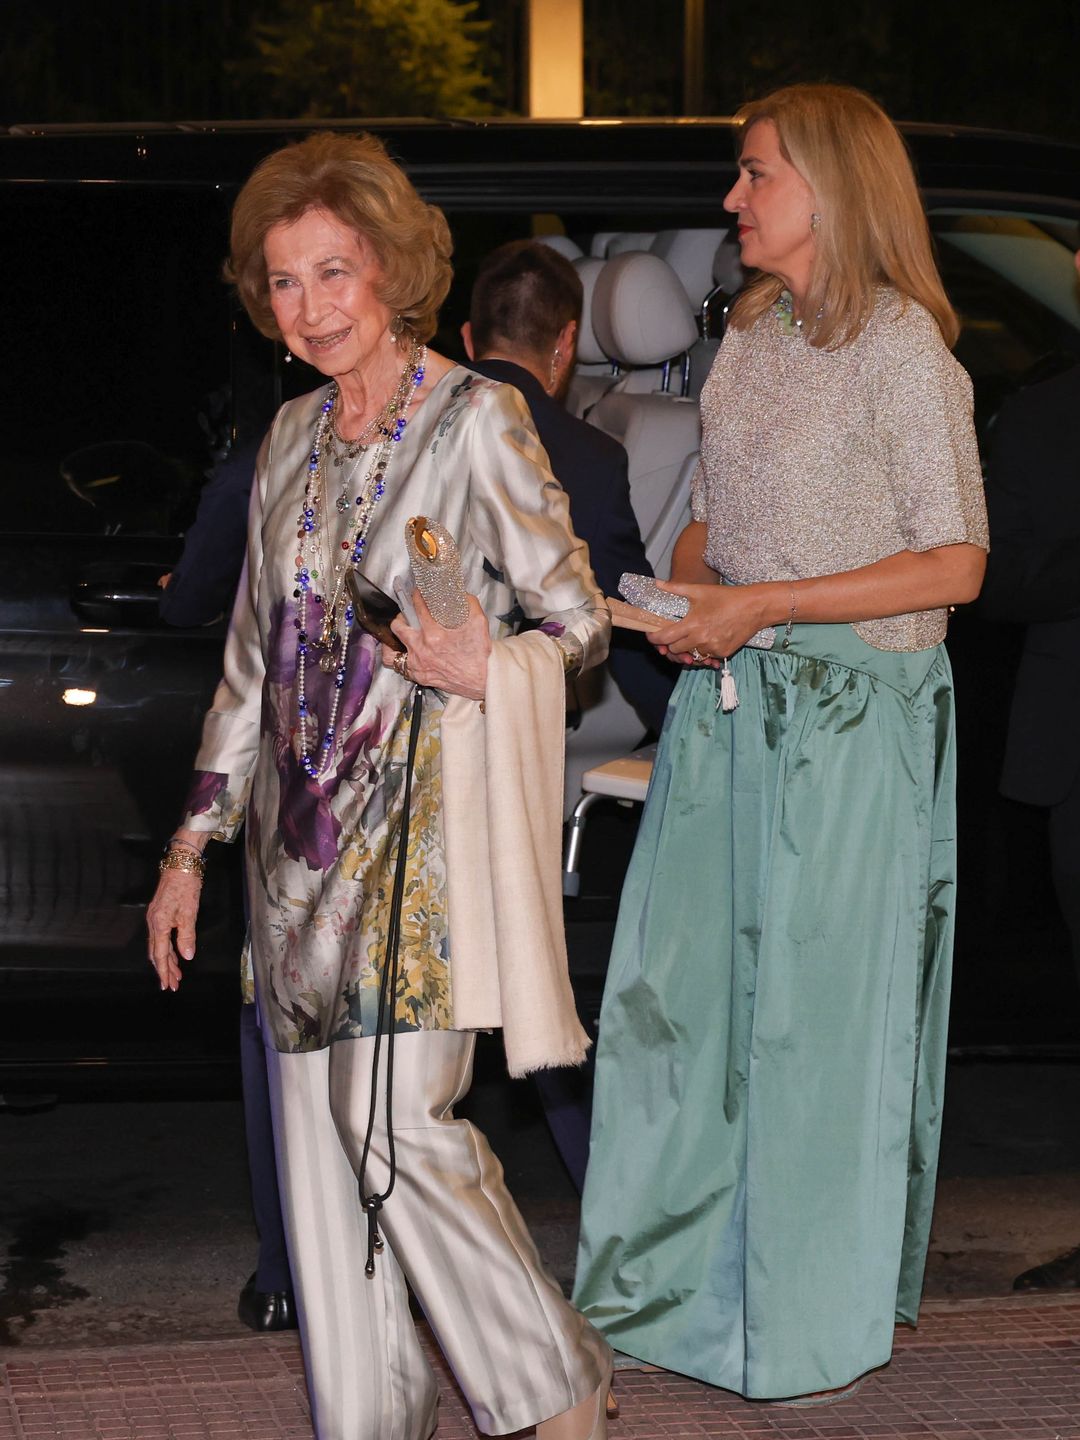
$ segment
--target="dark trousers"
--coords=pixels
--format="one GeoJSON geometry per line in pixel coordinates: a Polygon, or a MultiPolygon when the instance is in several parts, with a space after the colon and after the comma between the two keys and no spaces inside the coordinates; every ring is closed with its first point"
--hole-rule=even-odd
{"type": "Polygon", "coordinates": [[[566,1067],[536,1071],[532,1077],[543,1107],[547,1123],[564,1164],[579,1194],[582,1192],[589,1153],[595,1046],[589,1050],[585,1064],[579,1067],[566,1067]]]}
{"type": "Polygon", "coordinates": [[[241,1074],[247,1148],[254,1216],[259,1238],[259,1248],[255,1290],[271,1293],[292,1290],[292,1286],[279,1196],[264,1045],[257,1021],[256,1004],[242,1004],[240,1026],[241,1074]]]}

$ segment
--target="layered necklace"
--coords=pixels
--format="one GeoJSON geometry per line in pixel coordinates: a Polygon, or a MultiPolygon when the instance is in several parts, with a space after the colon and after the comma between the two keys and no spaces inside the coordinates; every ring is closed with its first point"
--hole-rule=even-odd
{"type": "Polygon", "coordinates": [[[299,516],[294,598],[299,600],[297,626],[297,685],[299,764],[309,777],[320,781],[330,768],[354,611],[347,599],[348,573],[362,561],[372,516],[385,491],[385,478],[393,450],[404,434],[408,411],[424,376],[427,348],[414,340],[394,395],[354,441],[344,443],[335,434],[334,418],[340,393],[336,380],[331,382],[315,427],[302,508],[299,516]],[[334,676],[334,691],[329,715],[315,755],[310,738],[306,680],[307,659],[317,657],[319,669],[334,676]],[[331,529],[324,460],[328,455],[339,470],[350,459],[353,467],[342,476],[334,507],[341,516],[351,512],[342,537],[336,544],[331,529]],[[308,630],[309,602],[322,611],[317,638],[308,630]],[[349,491],[367,454],[368,463],[352,497],[349,491]]]}

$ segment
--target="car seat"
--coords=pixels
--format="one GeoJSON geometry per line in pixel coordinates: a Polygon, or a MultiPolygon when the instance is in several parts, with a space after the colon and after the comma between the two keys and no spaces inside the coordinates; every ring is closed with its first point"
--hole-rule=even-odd
{"type": "Polygon", "coordinates": [[[574,261],[582,257],[584,252],[579,244],[564,234],[547,234],[535,237],[538,242],[552,249],[570,261],[574,261]]]}
{"type": "Polygon", "coordinates": [[[701,307],[701,337],[689,352],[687,393],[691,398],[698,399],[722,340],[731,301],[743,286],[743,274],[737,242],[726,232],[714,254],[712,265],[713,288],[704,297],[701,307]]]}
{"type": "MultiPolygon", "coordinates": [[[[700,435],[697,406],[676,395],[609,390],[591,409],[587,421],[622,443],[628,452],[631,501],[650,562],[659,574],[666,574],[673,542],[689,518],[690,486],[700,435]]],[[[654,368],[680,355],[697,337],[697,327],[685,291],[671,268],[659,256],[632,251],[607,262],[598,276],[592,298],[592,326],[603,351],[629,373],[639,368],[654,368]]],[[[580,801],[582,774],[635,748],[645,737],[645,726],[617,687],[606,666],[579,677],[575,690],[581,718],[576,729],[568,732],[565,783],[566,806],[568,811],[580,801]]]]}
{"type": "Polygon", "coordinates": [[[631,251],[648,251],[656,237],[656,232],[638,232],[620,231],[618,232],[596,232],[592,237],[590,252],[593,257],[605,259],[631,251]]]}
{"type": "MultiPolygon", "coordinates": [[[[602,350],[627,373],[677,364],[698,338],[697,324],[686,292],[670,266],[658,256],[634,251],[609,260],[598,277],[592,299],[592,327],[602,350]]],[[[605,394],[592,408],[587,421],[622,443],[628,452],[631,500],[648,551],[648,539],[678,484],[685,461],[699,449],[700,421],[696,404],[668,391],[642,393],[617,387],[605,394]]]]}
{"type": "Polygon", "coordinates": [[[593,405],[617,383],[618,370],[600,347],[592,323],[592,302],[596,281],[605,264],[604,260],[583,256],[573,262],[583,287],[583,300],[582,313],[578,328],[576,366],[567,392],[566,409],[579,418],[585,418],[593,405]]]}
{"type": "Polygon", "coordinates": [[[695,315],[699,315],[705,298],[715,288],[714,267],[716,254],[730,232],[725,228],[684,228],[658,232],[649,248],[651,253],[665,260],[674,271],[683,285],[695,315]]]}

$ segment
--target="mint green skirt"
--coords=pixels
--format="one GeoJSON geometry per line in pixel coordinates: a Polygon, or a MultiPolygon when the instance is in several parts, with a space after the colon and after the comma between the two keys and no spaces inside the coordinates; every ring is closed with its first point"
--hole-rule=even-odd
{"type": "Polygon", "coordinates": [[[601,1016],[590,1160],[583,1202],[575,1302],[618,1350],[753,1398],[778,1398],[841,1386],[891,1358],[894,1320],[916,1320],[931,1220],[942,1107],[955,895],[955,763],[951,672],[944,647],[908,654],[874,650],[846,626],[796,626],[788,651],[741,650],[731,661],[741,704],[730,715],[718,710],[718,672],[687,671],[673,695],[624,892],[601,1016]]]}

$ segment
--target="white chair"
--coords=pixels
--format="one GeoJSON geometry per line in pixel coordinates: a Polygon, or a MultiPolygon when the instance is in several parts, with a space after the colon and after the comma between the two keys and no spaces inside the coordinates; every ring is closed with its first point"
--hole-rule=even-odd
{"type": "Polygon", "coordinates": [[[656,575],[663,577],[670,576],[673,547],[679,536],[691,519],[691,492],[693,478],[699,462],[699,453],[696,451],[686,457],[678,472],[675,484],[667,498],[656,512],[650,527],[643,535],[647,556],[656,575]]]}
{"type": "MultiPolygon", "coordinates": [[[[628,373],[676,364],[698,338],[697,324],[685,291],[672,269],[660,257],[641,252],[624,254],[608,262],[598,276],[592,296],[592,327],[602,351],[628,373]]],[[[684,462],[699,449],[700,421],[697,405],[677,394],[659,391],[641,393],[616,386],[592,407],[587,421],[622,443],[628,452],[631,501],[646,545],[678,484],[684,462]]]]}
{"type": "MultiPolygon", "coordinates": [[[[689,517],[691,478],[696,465],[700,429],[697,406],[671,393],[638,393],[616,389],[609,391],[592,409],[587,420],[623,443],[628,452],[630,496],[651,565],[662,575],[669,573],[671,547],[689,517]]],[[[606,263],[597,280],[592,299],[592,325],[602,350],[628,372],[657,366],[674,359],[697,339],[697,328],[686,292],[670,267],[656,255],[626,252],[606,263]]],[[[581,676],[581,688],[596,687],[582,711],[578,728],[567,735],[566,795],[571,811],[567,856],[564,865],[564,893],[577,894],[577,863],[586,816],[600,795],[621,799],[643,798],[651,759],[627,758],[643,737],[643,726],[606,671],[581,676]],[[625,795],[628,774],[636,777],[625,795]]]]}
{"type": "MultiPolygon", "coordinates": [[[[566,794],[578,794],[569,816],[563,867],[563,895],[577,897],[580,889],[579,862],[587,816],[600,799],[612,799],[627,805],[644,802],[651,774],[655,745],[632,748],[641,737],[642,725],[615,685],[605,666],[578,678],[579,686],[592,681],[593,703],[582,711],[581,725],[587,726],[584,736],[576,741],[576,732],[568,732],[566,794]],[[608,755],[582,770],[582,756],[604,746],[608,755]]],[[[699,458],[696,452],[687,457],[680,469],[675,487],[657,515],[652,530],[644,534],[647,555],[656,574],[669,575],[673,545],[690,518],[690,487],[699,458]]]]}
{"type": "Polygon", "coordinates": [[[650,781],[656,746],[652,744],[585,772],[582,778],[582,795],[569,821],[564,855],[563,894],[574,898],[580,894],[580,875],[578,869],[584,830],[589,810],[601,799],[610,798],[626,806],[644,802],[650,781]]]}
{"type": "Polygon", "coordinates": [[[592,407],[605,395],[612,391],[647,392],[664,388],[665,371],[663,365],[625,369],[607,355],[597,339],[592,322],[593,297],[599,277],[609,262],[594,256],[578,258],[573,262],[583,286],[583,309],[578,331],[577,356],[574,374],[568,388],[567,409],[578,418],[587,418],[592,407]]]}
{"type": "Polygon", "coordinates": [[[703,301],[717,282],[714,278],[714,263],[717,251],[730,232],[722,228],[664,230],[657,233],[649,249],[669,264],[683,285],[695,314],[700,313],[703,301]]]}

